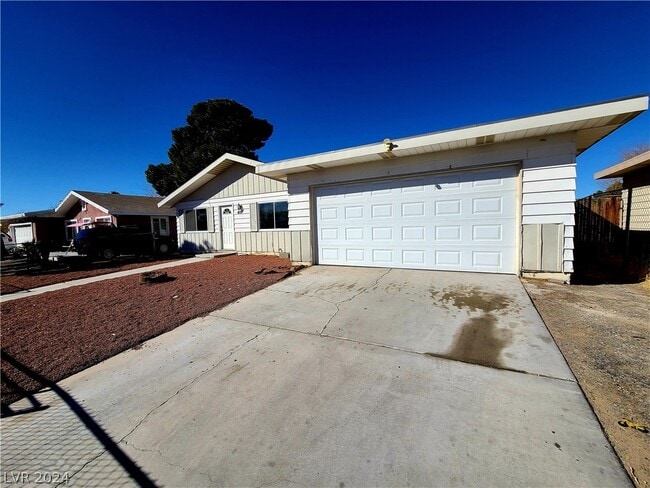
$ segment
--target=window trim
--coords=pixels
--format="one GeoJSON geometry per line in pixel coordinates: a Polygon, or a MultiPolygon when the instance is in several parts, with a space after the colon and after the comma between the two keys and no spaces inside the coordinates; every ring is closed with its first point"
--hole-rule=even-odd
{"type": "Polygon", "coordinates": [[[258,231],[282,231],[289,230],[288,213],[288,200],[277,200],[279,201],[265,202],[258,202],[257,207],[258,231]],[[268,205],[273,204],[273,227],[262,227],[261,208],[262,205],[268,205]],[[276,216],[276,210],[275,208],[276,204],[287,204],[287,227],[277,227],[276,216]]]}
{"type": "MultiPolygon", "coordinates": [[[[170,224],[169,220],[170,220],[168,216],[151,216],[151,225],[152,233],[156,232],[155,231],[154,224],[154,220],[158,220],[163,221],[163,219],[166,223],[166,233],[160,232],[159,233],[160,236],[164,236],[166,237],[170,235],[170,224]]],[[[159,229],[161,228],[159,222],[159,229]]]]}
{"type": "Polygon", "coordinates": [[[208,220],[209,218],[208,212],[209,208],[203,207],[201,208],[195,208],[186,210],[183,212],[184,226],[184,233],[201,233],[210,232],[210,225],[208,220]],[[206,214],[206,230],[198,230],[198,222],[196,212],[198,211],[204,211],[206,214]],[[190,213],[194,213],[194,225],[196,228],[192,230],[188,230],[187,227],[188,221],[186,216],[190,213]]]}

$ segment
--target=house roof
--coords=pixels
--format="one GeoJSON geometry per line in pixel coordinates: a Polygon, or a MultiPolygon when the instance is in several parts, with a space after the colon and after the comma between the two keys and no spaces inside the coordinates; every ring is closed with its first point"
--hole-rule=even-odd
{"type": "Polygon", "coordinates": [[[0,217],[0,221],[6,221],[13,220],[30,218],[35,217],[43,218],[54,217],[58,217],[55,213],[54,209],[45,209],[47,210],[42,210],[25,212],[16,214],[8,215],[0,217]]]}
{"type": "Polygon", "coordinates": [[[226,153],[219,158],[158,203],[159,207],[169,208],[203,186],[228,168],[234,164],[242,164],[257,168],[263,164],[258,161],[228,153],[226,153]]]}
{"type": "Polygon", "coordinates": [[[650,166],[650,151],[645,152],[640,154],[598,172],[594,176],[595,179],[603,179],[620,177],[638,170],[642,168],[650,166]]]}
{"type": "Polygon", "coordinates": [[[72,190],[68,194],[55,209],[56,215],[63,216],[79,201],[83,201],[94,206],[104,212],[111,215],[175,215],[175,212],[168,209],[162,209],[158,207],[158,202],[162,199],[159,197],[153,197],[130,195],[125,195],[117,193],[102,193],[76,190],[72,190]]]}
{"type": "Polygon", "coordinates": [[[648,108],[648,96],[637,96],[629,98],[506,120],[443,131],[389,141],[393,148],[390,152],[386,148],[386,141],[350,148],[279,161],[262,165],[256,169],[259,174],[271,177],[284,178],[289,174],[326,168],[436,152],[494,143],[505,142],[535,137],[539,138],[555,134],[570,132],[576,132],[577,154],[581,153],[603,138],[641,113],[648,108]]]}

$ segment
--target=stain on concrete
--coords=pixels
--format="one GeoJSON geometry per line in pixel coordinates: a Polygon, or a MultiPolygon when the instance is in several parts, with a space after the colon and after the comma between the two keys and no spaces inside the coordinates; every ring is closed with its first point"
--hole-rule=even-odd
{"type": "Polygon", "coordinates": [[[501,360],[501,352],[511,343],[513,334],[510,329],[501,329],[497,327],[497,318],[491,313],[484,313],[477,317],[473,317],[464,323],[454,340],[454,344],[449,352],[439,356],[449,359],[491,367],[504,368],[505,366],[501,360]]]}
{"type": "MultiPolygon", "coordinates": [[[[473,286],[458,286],[447,288],[440,297],[440,301],[451,303],[458,308],[466,308],[472,312],[477,311],[488,313],[497,312],[505,309],[512,304],[512,300],[507,295],[490,292],[481,287],[473,286]]],[[[439,293],[436,289],[432,288],[430,292],[432,299],[437,302],[439,293]]]]}
{"type": "Polygon", "coordinates": [[[231,369],[231,370],[221,381],[225,381],[229,378],[234,374],[240,371],[250,363],[245,363],[247,364],[240,364],[234,365],[231,369]]]}

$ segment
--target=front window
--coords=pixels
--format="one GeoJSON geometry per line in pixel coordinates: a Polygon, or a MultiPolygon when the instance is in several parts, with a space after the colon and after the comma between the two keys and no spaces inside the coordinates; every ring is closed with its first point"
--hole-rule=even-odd
{"type": "Polygon", "coordinates": [[[154,234],[158,236],[169,236],[169,231],[168,218],[166,217],[152,217],[152,229],[154,234]]]}
{"type": "Polygon", "coordinates": [[[208,222],[207,209],[196,209],[194,210],[190,210],[185,212],[186,232],[195,231],[208,231],[208,222]]]}
{"type": "Polygon", "coordinates": [[[281,201],[283,202],[263,203],[259,204],[259,217],[260,229],[289,229],[288,214],[288,201],[281,201]]]}
{"type": "Polygon", "coordinates": [[[96,223],[105,224],[111,224],[112,222],[111,217],[109,216],[99,216],[101,217],[96,217],[95,220],[96,223]]]}

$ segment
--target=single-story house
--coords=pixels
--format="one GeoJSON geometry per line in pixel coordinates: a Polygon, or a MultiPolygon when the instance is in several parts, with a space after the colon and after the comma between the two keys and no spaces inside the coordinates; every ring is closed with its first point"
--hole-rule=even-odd
{"type": "Polygon", "coordinates": [[[61,226],[65,229],[67,241],[72,240],[79,228],[83,228],[91,225],[102,224],[118,226],[132,226],[164,236],[170,236],[172,240],[176,238],[176,228],[175,209],[158,207],[161,197],[152,197],[120,194],[115,192],[106,193],[72,190],[67,195],[55,209],[55,215],[63,219],[61,226]]]}
{"type": "Polygon", "coordinates": [[[620,227],[634,231],[650,231],[650,151],[647,151],[598,172],[593,176],[597,179],[622,178],[622,194],[621,199],[622,207],[620,227]]]}
{"type": "Polygon", "coordinates": [[[35,241],[50,243],[54,247],[62,244],[65,239],[65,230],[62,219],[56,215],[54,209],[46,209],[48,210],[33,211],[4,216],[0,218],[2,226],[17,244],[35,241]]]}
{"type": "Polygon", "coordinates": [[[573,270],[573,242],[577,156],[648,108],[647,95],[400,139],[273,162],[266,164],[226,153],[159,203],[160,208],[177,208],[179,243],[185,249],[206,250],[232,249],[244,253],[288,253],[293,261],[331,265],[409,268],[519,274],[552,273],[567,279],[573,270]]]}

